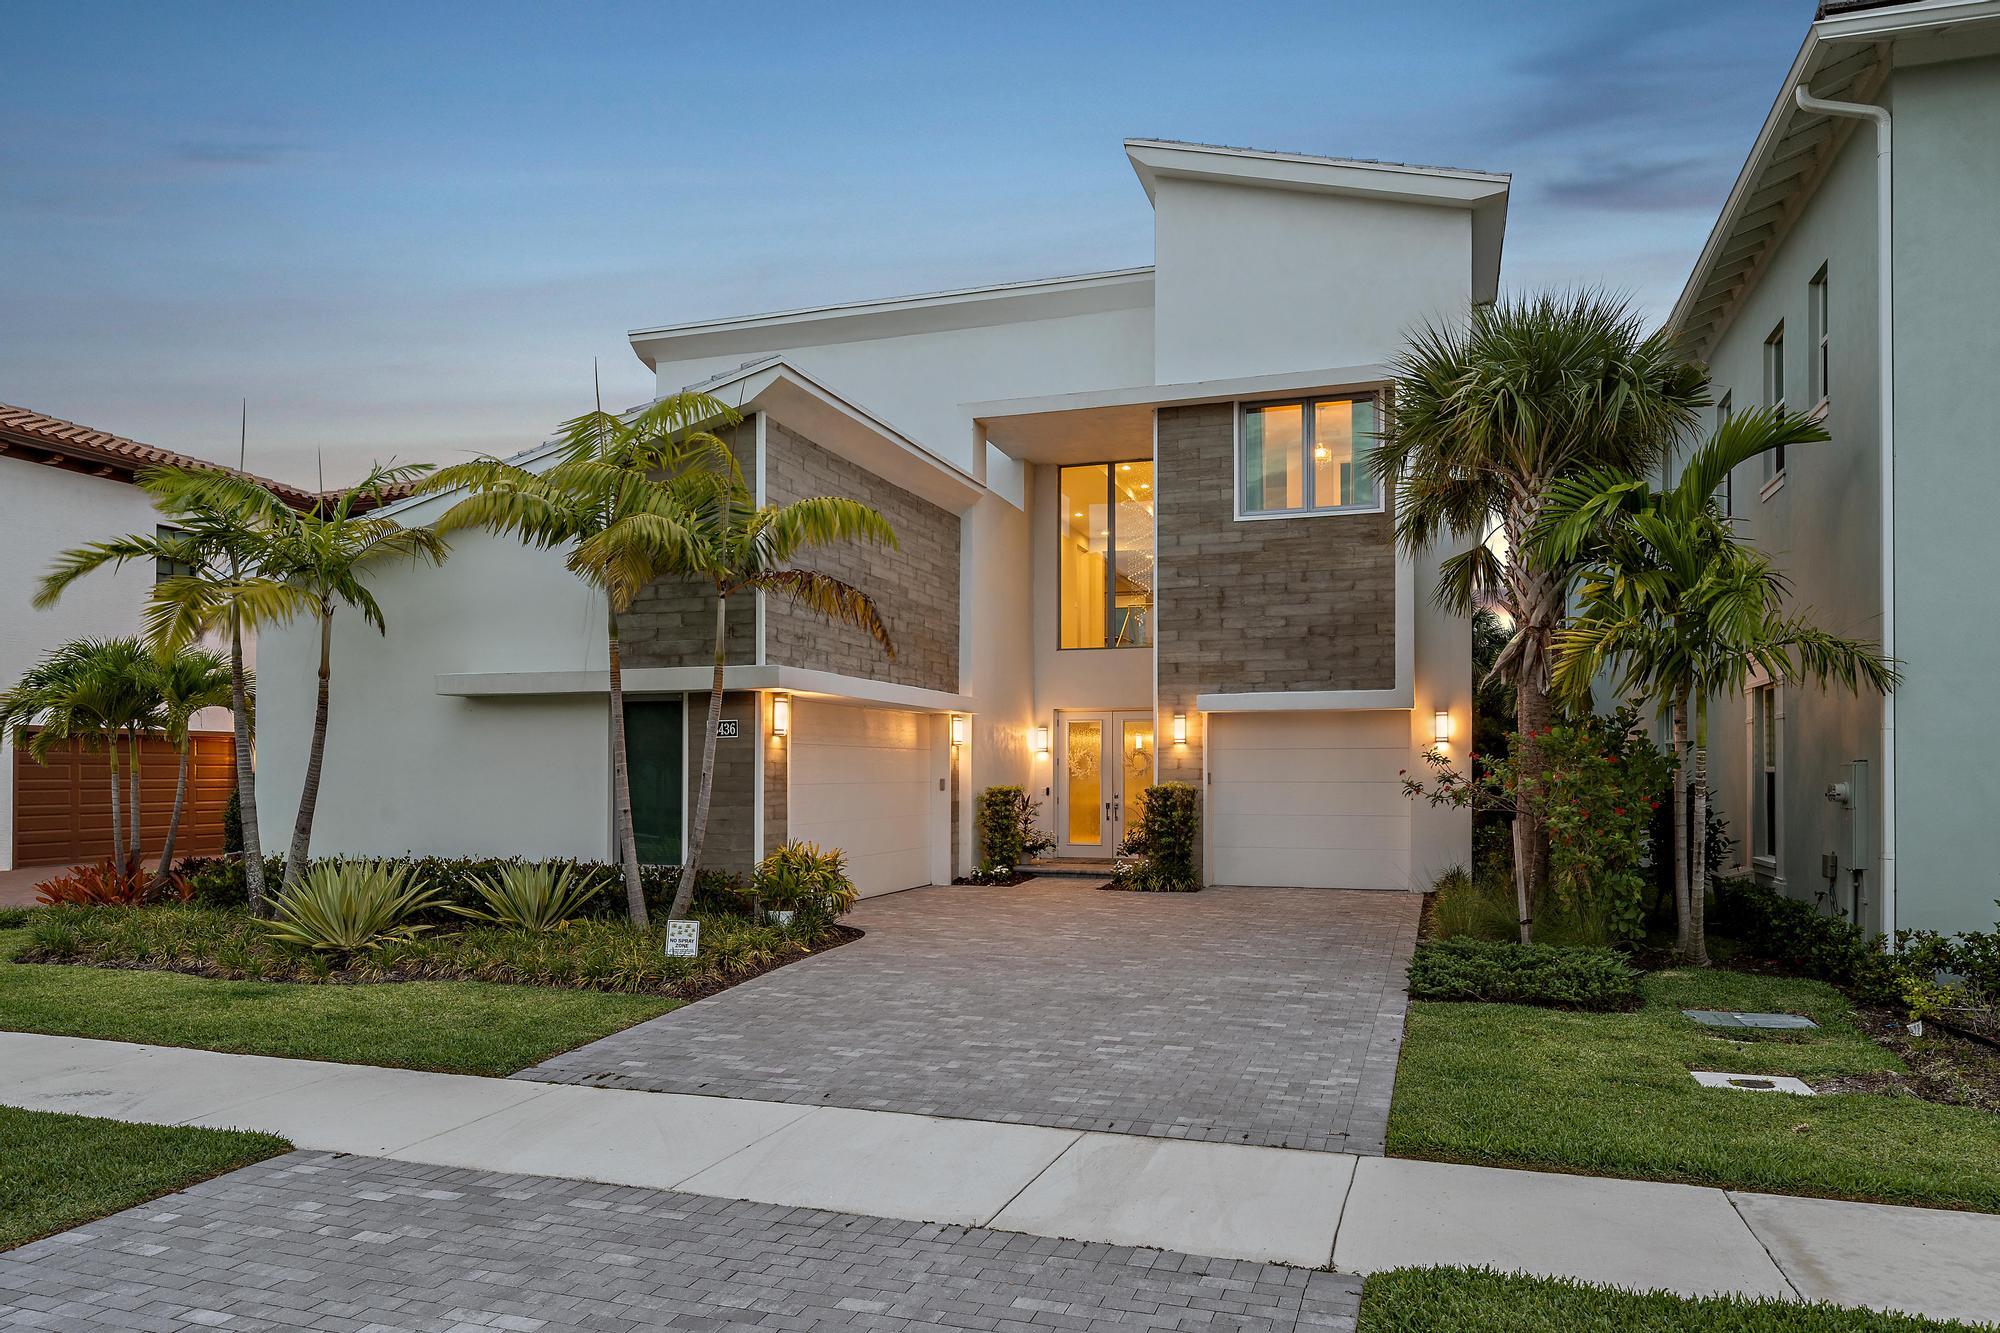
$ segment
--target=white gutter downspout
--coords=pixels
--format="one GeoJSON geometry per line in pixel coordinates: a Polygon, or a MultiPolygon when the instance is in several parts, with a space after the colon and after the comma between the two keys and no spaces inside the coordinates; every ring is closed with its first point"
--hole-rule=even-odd
{"type": "MultiPolygon", "coordinates": [[[[1802,85],[1794,92],[1797,107],[1810,113],[1871,121],[1875,129],[1878,245],[1878,324],[1880,500],[1881,653],[1893,661],[1895,650],[1894,357],[1891,116],[1887,109],[1876,105],[1823,100],[1810,95],[1802,85]]],[[[1895,695],[1890,691],[1883,696],[1881,731],[1881,896],[1883,933],[1893,940],[1897,928],[1895,695]]]]}

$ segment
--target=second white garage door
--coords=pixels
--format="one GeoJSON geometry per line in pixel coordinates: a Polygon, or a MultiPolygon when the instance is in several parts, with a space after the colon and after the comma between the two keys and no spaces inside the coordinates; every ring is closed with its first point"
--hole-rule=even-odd
{"type": "Polygon", "coordinates": [[[1210,714],[1209,718],[1210,820],[1210,883],[1236,885],[1401,889],[1410,888],[1410,800],[1402,792],[1399,773],[1413,762],[1410,713],[1399,711],[1210,714]]]}
{"type": "Polygon", "coordinates": [[[937,720],[925,714],[796,700],[792,727],[787,837],[844,850],[851,875],[863,897],[931,884],[934,824],[932,736],[937,720]]]}

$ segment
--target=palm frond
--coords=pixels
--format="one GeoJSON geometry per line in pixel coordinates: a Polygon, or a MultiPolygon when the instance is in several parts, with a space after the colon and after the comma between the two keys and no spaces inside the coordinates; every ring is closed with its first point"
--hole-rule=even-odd
{"type": "Polygon", "coordinates": [[[868,633],[892,660],[896,654],[895,646],[874,602],[866,593],[836,578],[816,571],[793,569],[779,569],[761,573],[746,581],[744,586],[759,588],[782,595],[801,607],[833,621],[856,626],[868,633]]]}

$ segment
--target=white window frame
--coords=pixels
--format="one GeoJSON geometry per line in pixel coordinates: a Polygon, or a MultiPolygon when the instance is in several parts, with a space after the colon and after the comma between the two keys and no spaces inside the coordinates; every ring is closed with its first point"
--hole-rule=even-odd
{"type": "Polygon", "coordinates": [[[1748,803],[1746,858],[1754,873],[1781,888],[1784,884],[1785,795],[1787,786],[1785,757],[1786,701],[1784,686],[1760,671],[1749,678],[1745,688],[1745,768],[1748,803]],[[1774,778],[1768,823],[1772,853],[1761,851],[1766,830],[1758,812],[1764,800],[1764,765],[1759,763],[1758,696],[1768,690],[1772,720],[1772,754],[1770,765],[1774,778]]]}
{"type": "Polygon", "coordinates": [[[1809,369],[1808,393],[1820,407],[1830,400],[1830,350],[1828,264],[1823,263],[1808,285],[1808,345],[1812,359],[1809,369]]]}
{"type": "MultiPolygon", "coordinates": [[[[1786,403],[1785,324],[1781,319],[1764,341],[1762,348],[1762,369],[1765,405],[1782,410],[1786,403]]],[[[1786,474],[1782,447],[1763,454],[1764,479],[1759,498],[1767,500],[1783,486],[1786,474]]]]}
{"type": "Polygon", "coordinates": [[[1247,413],[1251,410],[1297,405],[1301,408],[1302,466],[1306,490],[1312,492],[1313,406],[1322,402],[1370,402],[1376,419],[1374,435],[1378,444],[1383,423],[1384,397],[1381,393],[1362,391],[1236,401],[1233,405],[1233,508],[1235,521],[1264,521],[1385,513],[1387,485],[1376,481],[1374,502],[1366,505],[1312,506],[1281,510],[1247,510],[1244,506],[1245,492],[1244,459],[1247,413]]]}
{"type": "MultiPolygon", "coordinates": [[[[1734,518],[1734,468],[1726,473],[1721,487],[1723,517],[1734,518]]],[[[1717,430],[1726,425],[1733,415],[1733,392],[1725,391],[1717,402],[1715,421],[1717,430]]]]}

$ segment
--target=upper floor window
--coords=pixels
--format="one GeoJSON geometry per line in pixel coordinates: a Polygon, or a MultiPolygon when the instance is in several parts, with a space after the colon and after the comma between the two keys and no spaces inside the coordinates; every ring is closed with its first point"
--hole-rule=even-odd
{"type": "MultiPolygon", "coordinates": [[[[1733,470],[1724,475],[1720,491],[1721,510],[1724,517],[1733,517],[1734,508],[1733,497],[1733,470]]],[[[1726,391],[1716,406],[1716,426],[1718,430],[1729,422],[1733,414],[1733,395],[1726,391]]]]}
{"type": "Polygon", "coordinates": [[[1750,768],[1753,784],[1751,854],[1754,862],[1773,875],[1781,874],[1783,799],[1782,773],[1783,707],[1777,684],[1767,682],[1754,685],[1749,692],[1750,768]]]}
{"type": "Polygon", "coordinates": [[[1325,398],[1248,406],[1243,412],[1239,454],[1238,510],[1240,515],[1279,515],[1377,509],[1378,487],[1369,465],[1375,442],[1375,404],[1370,398],[1325,398]]]}
{"type": "MultiPolygon", "coordinates": [[[[163,557],[158,557],[155,563],[156,567],[155,576],[156,585],[167,578],[188,576],[194,573],[193,565],[163,557]]],[[[156,525],[156,537],[162,540],[172,539],[186,535],[183,530],[167,525],[156,525]]]]}
{"type": "Polygon", "coordinates": [[[1060,473],[1060,647],[1064,649],[1149,646],[1154,595],[1154,467],[1150,460],[1063,467],[1060,473]]]}
{"type": "Polygon", "coordinates": [[[1812,356],[1810,394],[1815,403],[1824,402],[1830,397],[1830,347],[1827,267],[1823,264],[1809,285],[1808,318],[1809,348],[1812,356]]]}
{"type": "MultiPolygon", "coordinates": [[[[1782,409],[1786,401],[1785,352],[1784,326],[1781,322],[1768,337],[1764,346],[1764,373],[1766,405],[1782,409]]],[[[1766,481],[1774,481],[1785,473],[1785,449],[1780,446],[1764,455],[1764,469],[1766,481]]]]}

